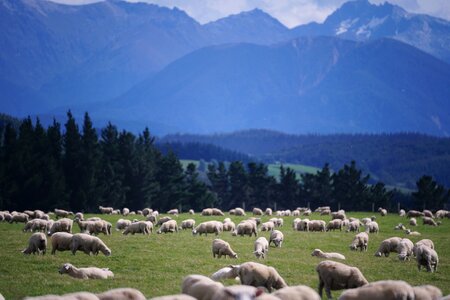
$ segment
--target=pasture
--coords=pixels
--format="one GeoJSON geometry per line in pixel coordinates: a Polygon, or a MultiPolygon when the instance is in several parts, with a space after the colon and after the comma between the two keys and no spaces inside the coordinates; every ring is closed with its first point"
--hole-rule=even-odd
{"type": "MultiPolygon", "coordinates": [[[[11,224],[0,222],[0,292],[7,299],[20,299],[24,297],[51,293],[60,294],[84,290],[92,292],[98,292],[120,287],[136,287],[148,297],[179,293],[182,277],[191,274],[202,274],[208,276],[224,266],[257,260],[253,254],[253,245],[255,237],[233,237],[230,232],[220,233],[219,238],[226,240],[239,255],[239,259],[212,259],[211,245],[214,235],[193,236],[190,230],[182,231],[172,234],[156,234],[155,228],[151,236],[131,235],[125,236],[115,230],[111,236],[98,235],[112,250],[112,256],[89,256],[79,252],[74,256],[68,251],[50,255],[51,245],[44,256],[24,255],[20,252],[26,247],[31,233],[22,233],[23,224],[11,224]],[[59,267],[67,261],[79,267],[93,266],[110,268],[115,273],[115,278],[110,280],[79,280],[58,273],[59,267]]],[[[370,234],[368,252],[354,252],[349,250],[349,246],[355,234],[337,231],[333,232],[303,232],[293,231],[291,223],[295,217],[283,217],[284,225],[280,230],[284,233],[285,239],[281,248],[270,247],[268,257],[260,262],[275,267],[289,285],[304,284],[317,289],[318,279],[315,267],[322,259],[310,256],[315,247],[328,252],[339,252],[345,255],[347,264],[358,267],[369,281],[389,279],[404,280],[413,285],[431,284],[440,288],[444,295],[450,294],[450,220],[444,218],[442,226],[434,227],[422,225],[422,220],[418,219],[418,226],[413,228],[423,234],[419,237],[410,237],[404,233],[393,229],[400,222],[407,224],[407,219],[394,214],[382,217],[375,213],[348,212],[346,217],[356,217],[361,218],[376,215],[380,228],[380,234],[370,234]],[[387,258],[373,257],[382,240],[393,236],[408,237],[415,243],[422,238],[428,238],[434,241],[440,260],[437,273],[418,272],[415,260],[400,262],[394,252],[387,258]]],[[[230,216],[226,213],[225,217],[211,216],[206,217],[196,214],[193,218],[199,223],[208,220],[222,220],[226,217],[230,217],[236,224],[247,217],[230,216]]],[[[122,216],[114,215],[100,215],[104,219],[114,224],[122,216]]],[[[327,222],[332,218],[314,213],[308,219],[322,219],[327,222]]],[[[186,214],[182,214],[175,218],[178,223],[193,216],[186,214]]],[[[259,236],[264,236],[269,239],[269,232],[258,232],[259,236]]],[[[74,233],[80,232],[78,226],[74,223],[74,233]]],[[[339,296],[340,291],[333,291],[333,297],[339,296]]],[[[270,217],[262,216],[262,222],[267,221],[270,217]]],[[[85,217],[95,216],[87,213],[85,217]]],[[[232,280],[225,284],[234,284],[232,280]]]]}

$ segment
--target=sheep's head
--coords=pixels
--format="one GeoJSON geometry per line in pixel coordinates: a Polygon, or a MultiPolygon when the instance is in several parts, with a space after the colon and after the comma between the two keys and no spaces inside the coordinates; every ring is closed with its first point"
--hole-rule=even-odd
{"type": "Polygon", "coordinates": [[[265,254],[264,256],[264,252],[257,250],[259,251],[255,251],[253,252],[257,258],[262,258],[260,257],[264,258],[265,254]]]}
{"type": "Polygon", "coordinates": [[[73,267],[73,265],[69,263],[65,263],[59,270],[59,272],[61,275],[69,272],[69,269],[70,271],[73,267]]]}
{"type": "Polygon", "coordinates": [[[383,256],[381,255],[383,254],[379,251],[375,253],[374,256],[379,257],[383,256]]]}
{"type": "Polygon", "coordinates": [[[319,255],[322,251],[319,249],[315,249],[311,254],[311,256],[319,256],[319,255]]]}

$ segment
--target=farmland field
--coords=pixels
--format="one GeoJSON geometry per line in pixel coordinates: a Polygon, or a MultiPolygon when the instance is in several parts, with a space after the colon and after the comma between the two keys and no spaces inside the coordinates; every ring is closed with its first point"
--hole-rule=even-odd
{"type": "MultiPolygon", "coordinates": [[[[51,256],[49,250],[45,256],[23,255],[20,251],[24,249],[31,233],[22,233],[23,224],[8,224],[1,221],[0,228],[1,249],[0,254],[0,292],[7,299],[19,299],[27,295],[31,296],[51,293],[60,294],[84,290],[94,292],[98,292],[120,287],[131,287],[140,289],[148,298],[161,295],[179,293],[182,277],[191,274],[210,275],[218,269],[231,264],[237,264],[249,261],[257,261],[252,253],[255,237],[234,237],[228,232],[221,233],[218,237],[226,240],[239,255],[238,259],[213,259],[211,251],[211,243],[215,236],[193,236],[190,230],[171,234],[160,234],[125,236],[115,230],[111,236],[99,236],[112,250],[112,256],[89,256],[79,251],[74,257],[70,252],[59,252],[51,256]],[[67,261],[81,268],[88,266],[109,267],[115,274],[115,279],[84,281],[58,274],[59,267],[67,261]]],[[[418,220],[419,226],[413,229],[422,233],[422,237],[410,237],[414,243],[425,237],[434,240],[440,261],[437,273],[418,272],[415,260],[400,262],[395,253],[387,258],[374,257],[374,253],[383,239],[394,236],[407,237],[403,232],[395,231],[394,226],[400,222],[407,223],[406,219],[390,213],[386,218],[378,216],[377,220],[380,226],[380,233],[370,235],[368,252],[351,252],[348,247],[355,234],[342,232],[310,233],[293,231],[291,225],[294,217],[284,217],[284,225],[281,229],[285,236],[285,240],[281,248],[271,247],[267,258],[262,262],[276,268],[289,285],[305,284],[316,289],[318,282],[315,266],[320,262],[319,258],[310,256],[313,249],[318,248],[330,252],[339,252],[345,255],[347,259],[344,263],[358,267],[369,281],[388,279],[404,280],[413,285],[432,284],[442,289],[444,295],[450,293],[450,220],[444,218],[442,226],[437,227],[423,226],[422,221],[418,220]]],[[[197,214],[193,218],[199,223],[206,220],[223,220],[224,217],[204,217],[197,214]]],[[[373,214],[359,212],[346,215],[361,218],[373,214]]],[[[120,216],[102,216],[114,225],[120,216]]],[[[331,220],[329,216],[321,217],[314,213],[309,219],[331,220]]],[[[175,218],[179,222],[192,216],[183,214],[175,218]]],[[[236,224],[245,217],[230,216],[236,224]]],[[[261,232],[260,236],[270,237],[267,232],[261,232]]],[[[74,232],[79,232],[78,226],[74,224],[74,232]]],[[[262,221],[267,221],[270,217],[264,216],[262,221]]],[[[341,293],[336,291],[332,294],[336,296],[341,293]]],[[[233,285],[233,280],[225,283],[233,285]]]]}

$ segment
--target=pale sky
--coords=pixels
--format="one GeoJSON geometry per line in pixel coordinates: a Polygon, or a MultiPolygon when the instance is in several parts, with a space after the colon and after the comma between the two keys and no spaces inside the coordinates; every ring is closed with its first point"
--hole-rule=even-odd
{"type": "MultiPolygon", "coordinates": [[[[199,22],[203,24],[233,14],[254,9],[259,8],[270,14],[288,27],[293,27],[302,24],[308,23],[312,21],[323,22],[327,16],[348,0],[126,0],[130,2],[147,2],[169,7],[177,7],[183,10],[199,22]]],[[[389,0],[390,3],[399,5],[409,12],[428,14],[450,20],[450,0],[389,0]]],[[[100,0],[50,0],[55,2],[67,4],[84,4],[98,2],[100,0]]],[[[370,0],[370,2],[375,4],[384,3],[386,0],[370,0]]]]}

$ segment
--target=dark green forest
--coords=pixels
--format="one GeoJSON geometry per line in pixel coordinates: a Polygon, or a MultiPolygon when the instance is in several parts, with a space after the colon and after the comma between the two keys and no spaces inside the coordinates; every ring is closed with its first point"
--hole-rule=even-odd
{"type": "Polygon", "coordinates": [[[227,162],[216,159],[227,157],[239,158],[240,154],[222,150],[218,147],[202,147],[194,144],[192,149],[183,149],[188,152],[208,153],[211,163],[207,164],[206,180],[200,178],[195,164],[189,164],[185,169],[170,145],[156,146],[155,138],[147,128],[137,135],[118,128],[110,122],[104,129],[96,130],[87,112],[80,125],[69,111],[66,122],[62,125],[56,121],[45,129],[38,119],[34,121],[29,117],[21,121],[5,118],[0,123],[0,209],[16,210],[65,208],[74,211],[97,211],[98,205],[111,206],[118,208],[127,207],[134,210],[149,207],[163,211],[174,208],[201,210],[206,207],[218,207],[225,210],[244,205],[248,210],[255,206],[282,209],[291,209],[301,206],[315,206],[331,205],[333,209],[366,210],[381,206],[394,210],[399,202],[403,208],[434,209],[441,208],[448,204],[450,192],[430,176],[421,176],[416,183],[417,191],[411,194],[403,194],[396,190],[388,190],[383,182],[369,183],[372,178],[361,170],[355,161],[350,161],[332,172],[329,164],[324,164],[323,168],[315,174],[302,174],[299,179],[294,170],[281,166],[279,179],[268,175],[268,167],[264,163],[238,160],[227,162]],[[218,156],[213,153],[214,148],[218,156]]]}

